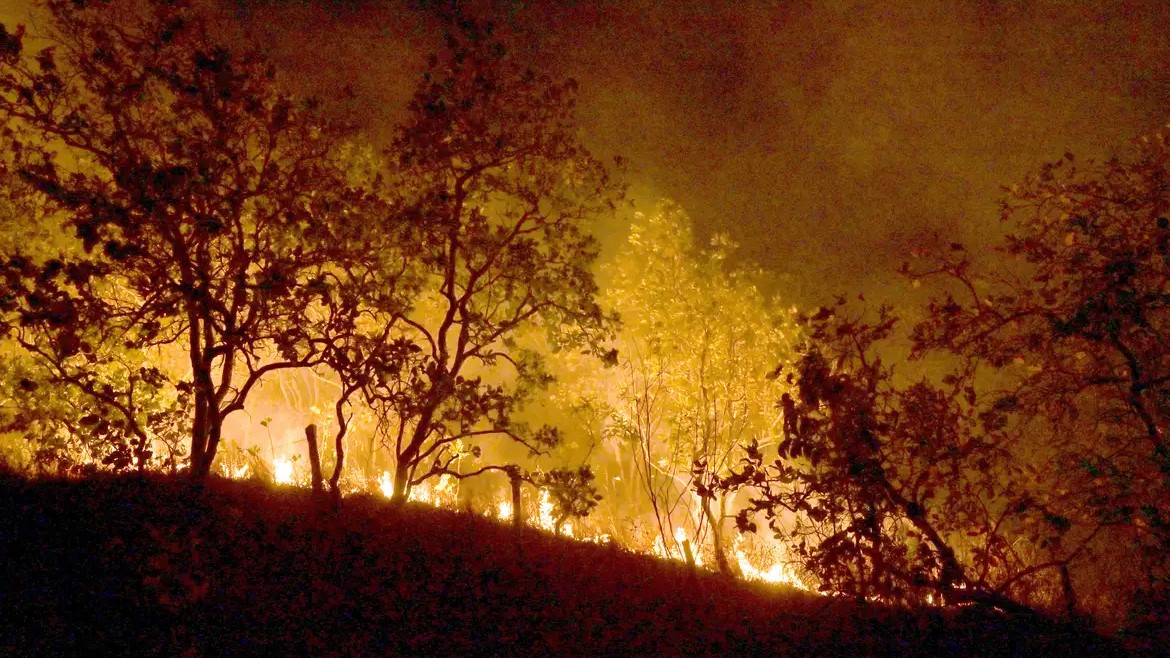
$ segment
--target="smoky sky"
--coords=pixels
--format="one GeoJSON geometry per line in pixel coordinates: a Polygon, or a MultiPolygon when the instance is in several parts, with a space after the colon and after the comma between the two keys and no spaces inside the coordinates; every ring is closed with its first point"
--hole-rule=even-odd
{"type": "MultiPolygon", "coordinates": [[[[744,264],[761,266],[774,275],[778,289],[806,304],[840,291],[895,298],[903,284],[894,273],[909,247],[961,240],[983,249],[998,230],[999,189],[1070,150],[1082,158],[1106,158],[1132,138],[1160,129],[1170,118],[1170,4],[1160,0],[1128,2],[677,2],[617,0],[606,2],[502,2],[475,8],[511,30],[516,54],[555,75],[580,82],[579,114],[585,142],[602,158],[620,154],[630,161],[627,174],[638,208],[652,210],[656,197],[674,198],[689,212],[701,237],[724,231],[739,243],[744,264]]],[[[425,2],[248,2],[230,6],[236,20],[268,46],[273,57],[295,82],[384,138],[400,118],[426,53],[438,45],[438,32],[425,2]],[[347,85],[357,96],[340,100],[347,85]]]]}
{"type": "Polygon", "coordinates": [[[1067,150],[1101,157],[1128,138],[1161,127],[1170,116],[1170,15],[1167,4],[1011,3],[730,3],[712,8],[661,3],[611,3],[600,9],[580,4],[547,21],[545,48],[558,54],[584,87],[582,117],[598,149],[625,153],[637,164],[637,177],[682,204],[705,231],[727,231],[743,246],[744,257],[794,279],[802,299],[840,290],[877,290],[898,283],[891,274],[910,245],[954,238],[977,242],[997,226],[999,188],[1067,150]]]}

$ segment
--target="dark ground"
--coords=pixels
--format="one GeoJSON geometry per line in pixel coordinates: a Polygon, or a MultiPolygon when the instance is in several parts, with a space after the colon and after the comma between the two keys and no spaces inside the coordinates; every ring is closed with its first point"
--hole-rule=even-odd
{"type": "Polygon", "coordinates": [[[381,499],[355,496],[347,499],[339,515],[315,506],[306,490],[274,489],[259,483],[214,480],[201,487],[168,478],[108,477],[77,481],[30,481],[3,476],[0,480],[0,655],[769,655],[1030,656],[1113,655],[1120,651],[1108,641],[1042,622],[1014,620],[993,611],[913,612],[749,585],[612,547],[561,540],[536,531],[521,532],[475,515],[410,505],[396,509],[381,499]]]}

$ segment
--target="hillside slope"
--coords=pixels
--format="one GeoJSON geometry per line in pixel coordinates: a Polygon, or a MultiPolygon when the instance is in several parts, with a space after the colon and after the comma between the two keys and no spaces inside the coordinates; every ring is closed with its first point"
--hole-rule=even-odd
{"type": "Polygon", "coordinates": [[[396,509],[381,499],[351,496],[338,514],[317,508],[304,490],[270,488],[258,483],[214,480],[200,487],[175,479],[125,477],[70,481],[0,480],[0,654],[6,655],[546,655],[1101,655],[1117,652],[1105,639],[1071,634],[1054,625],[1009,619],[992,612],[918,613],[748,585],[615,548],[562,540],[536,531],[521,532],[475,515],[408,505],[396,509]]]}

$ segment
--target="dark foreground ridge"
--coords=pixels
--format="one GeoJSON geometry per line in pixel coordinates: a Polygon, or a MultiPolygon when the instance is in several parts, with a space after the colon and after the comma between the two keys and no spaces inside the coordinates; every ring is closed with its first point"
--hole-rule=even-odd
{"type": "Polygon", "coordinates": [[[912,612],[753,586],[610,547],[561,540],[536,531],[521,532],[477,515],[408,505],[397,509],[375,497],[351,496],[338,514],[315,507],[307,491],[271,488],[259,483],[213,480],[202,486],[166,478],[111,477],[77,481],[0,481],[0,655],[684,655],[979,655],[983,656],[1114,655],[1119,650],[1106,640],[1045,622],[1017,620],[992,611],[912,612]]]}

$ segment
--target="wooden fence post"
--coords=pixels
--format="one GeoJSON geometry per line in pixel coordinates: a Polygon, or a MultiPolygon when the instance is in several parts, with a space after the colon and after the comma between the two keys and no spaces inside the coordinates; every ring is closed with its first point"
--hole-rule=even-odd
{"type": "Polygon", "coordinates": [[[324,494],[323,479],[321,465],[317,442],[317,429],[315,424],[310,424],[305,429],[306,439],[308,444],[309,458],[311,470],[312,488],[314,496],[318,496],[324,494]]]}

